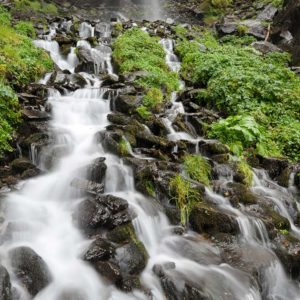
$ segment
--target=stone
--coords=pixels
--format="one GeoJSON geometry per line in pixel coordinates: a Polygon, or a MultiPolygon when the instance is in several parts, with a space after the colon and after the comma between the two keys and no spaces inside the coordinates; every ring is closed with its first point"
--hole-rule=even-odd
{"type": "Polygon", "coordinates": [[[22,114],[25,119],[32,121],[32,120],[37,121],[45,121],[50,119],[50,115],[45,111],[38,110],[31,107],[27,107],[22,110],[22,114]]]}
{"type": "Polygon", "coordinates": [[[272,52],[282,52],[282,50],[273,44],[269,42],[265,41],[259,41],[251,44],[252,47],[264,54],[266,54],[272,52]]]}
{"type": "Polygon", "coordinates": [[[100,158],[95,159],[91,164],[84,168],[87,175],[87,180],[101,184],[103,182],[107,168],[107,166],[105,163],[105,159],[104,157],[100,157],[100,158]]]}
{"type": "Polygon", "coordinates": [[[119,95],[116,99],[114,103],[115,109],[116,111],[127,114],[133,113],[140,104],[141,102],[141,98],[134,95],[119,95]]]}
{"type": "Polygon", "coordinates": [[[12,249],[9,253],[11,263],[14,273],[24,286],[31,296],[35,296],[50,283],[52,279],[50,272],[46,263],[35,251],[28,247],[23,246],[12,249]]]}
{"type": "Polygon", "coordinates": [[[268,21],[272,21],[274,17],[278,12],[278,9],[271,4],[270,4],[266,6],[262,12],[258,14],[257,19],[259,20],[268,21]]]}
{"type": "Polygon", "coordinates": [[[1,264],[0,267],[0,299],[3,300],[13,300],[11,283],[9,274],[5,267],[4,268],[1,264]]]}
{"type": "Polygon", "coordinates": [[[98,261],[94,266],[97,272],[108,280],[109,282],[114,283],[121,280],[122,277],[120,268],[116,263],[108,261],[104,262],[100,261],[98,261]]]}
{"type": "Polygon", "coordinates": [[[109,259],[113,256],[115,252],[115,248],[110,242],[106,240],[101,238],[97,238],[89,247],[88,251],[85,253],[84,258],[87,261],[91,262],[95,262],[109,259]]]}
{"type": "Polygon", "coordinates": [[[99,195],[96,197],[96,201],[102,205],[106,207],[113,213],[117,213],[124,210],[128,208],[128,202],[122,198],[111,195],[99,195]]]}
{"type": "Polygon", "coordinates": [[[199,149],[200,153],[206,156],[210,157],[216,155],[226,154],[230,153],[230,151],[229,147],[219,142],[213,141],[200,141],[199,144],[199,149]]]}
{"type": "Polygon", "coordinates": [[[141,273],[145,267],[147,262],[147,253],[143,244],[139,241],[132,241],[132,242],[117,249],[116,254],[116,258],[119,263],[122,272],[126,274],[135,275],[137,275],[141,273]]]}
{"type": "Polygon", "coordinates": [[[74,178],[71,183],[71,186],[80,190],[82,190],[90,194],[95,194],[103,193],[104,189],[104,185],[99,183],[83,179],[78,178],[74,178]]]}
{"type": "Polygon", "coordinates": [[[36,169],[35,165],[33,164],[32,163],[32,162],[25,158],[20,158],[13,160],[11,163],[12,170],[17,173],[21,173],[28,170],[32,169],[36,169]]]}

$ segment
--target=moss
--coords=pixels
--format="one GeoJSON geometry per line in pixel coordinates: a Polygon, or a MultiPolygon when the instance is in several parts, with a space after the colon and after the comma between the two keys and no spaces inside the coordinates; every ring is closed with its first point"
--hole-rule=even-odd
{"type": "Polygon", "coordinates": [[[208,161],[200,155],[188,155],[184,157],[184,168],[187,173],[191,179],[195,180],[207,186],[211,185],[210,184],[210,179],[211,167],[208,161]]]}
{"type": "Polygon", "coordinates": [[[239,24],[237,27],[237,31],[240,36],[246,35],[247,34],[249,30],[247,26],[239,24]]]}
{"type": "Polygon", "coordinates": [[[148,194],[149,195],[152,197],[155,197],[156,193],[155,192],[155,188],[153,182],[148,180],[144,180],[144,182],[143,183],[148,194]]]}
{"type": "Polygon", "coordinates": [[[142,101],[144,106],[154,111],[158,111],[160,106],[163,102],[163,94],[160,89],[154,88],[152,88],[148,90],[146,95],[143,97],[142,101]]]}
{"type": "Polygon", "coordinates": [[[137,240],[134,229],[131,223],[128,224],[119,226],[115,228],[109,232],[107,234],[108,239],[116,243],[126,243],[133,239],[133,240],[137,240]]]}
{"type": "Polygon", "coordinates": [[[237,164],[236,169],[237,167],[237,170],[241,175],[243,179],[242,182],[244,184],[248,187],[249,187],[252,185],[253,179],[253,172],[251,168],[248,163],[244,160],[240,160],[237,164]]]}
{"type": "Polygon", "coordinates": [[[144,106],[142,105],[136,109],[136,111],[141,118],[145,120],[148,120],[152,117],[152,113],[144,106]]]}
{"type": "Polygon", "coordinates": [[[190,213],[194,205],[200,201],[201,201],[201,197],[199,191],[192,187],[191,182],[185,179],[179,174],[176,175],[176,176],[171,179],[169,184],[170,194],[173,199],[174,199],[177,206],[180,210],[181,214],[181,224],[186,225],[188,221],[190,213]]]}

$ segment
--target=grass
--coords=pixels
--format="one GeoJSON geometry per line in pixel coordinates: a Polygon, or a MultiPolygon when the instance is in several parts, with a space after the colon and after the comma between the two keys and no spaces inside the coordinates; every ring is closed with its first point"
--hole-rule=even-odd
{"type": "Polygon", "coordinates": [[[12,11],[15,12],[21,12],[28,13],[32,12],[42,14],[56,15],[58,14],[58,10],[57,6],[53,3],[48,3],[44,1],[28,0],[14,0],[15,5],[12,11]]]}
{"type": "Polygon", "coordinates": [[[211,167],[208,161],[200,155],[188,155],[184,157],[184,168],[186,172],[189,176],[190,178],[203,184],[206,186],[210,186],[210,181],[211,167]]]}
{"type": "Polygon", "coordinates": [[[248,187],[250,187],[252,185],[253,179],[253,172],[251,168],[248,163],[244,160],[239,160],[237,164],[237,171],[241,173],[243,175],[244,179],[244,184],[248,187]]]}
{"type": "Polygon", "coordinates": [[[195,204],[196,203],[200,201],[200,195],[198,191],[196,189],[192,188],[190,181],[189,181],[185,179],[179,174],[178,174],[170,180],[170,193],[173,198],[175,201],[177,206],[180,210],[180,216],[182,225],[186,225],[188,221],[190,213],[192,209],[195,204]]]}

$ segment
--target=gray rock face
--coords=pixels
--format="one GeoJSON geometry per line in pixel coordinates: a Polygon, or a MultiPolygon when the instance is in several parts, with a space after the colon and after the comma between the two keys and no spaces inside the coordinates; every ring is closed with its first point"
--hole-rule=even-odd
{"type": "Polygon", "coordinates": [[[51,275],[47,265],[45,262],[35,251],[28,247],[18,247],[10,251],[9,255],[14,272],[17,278],[21,281],[23,286],[26,288],[30,295],[35,296],[51,282],[51,275]]]}
{"type": "Polygon", "coordinates": [[[257,17],[257,19],[267,21],[271,21],[274,17],[278,11],[278,9],[271,4],[270,4],[265,7],[265,8],[257,17]]]}
{"type": "Polygon", "coordinates": [[[1,264],[0,267],[0,299],[3,300],[12,300],[12,295],[11,286],[10,277],[6,269],[1,264]]]}
{"type": "Polygon", "coordinates": [[[263,41],[258,41],[260,42],[255,42],[250,45],[255,48],[257,50],[264,54],[266,54],[270,52],[281,52],[282,50],[273,44],[269,42],[263,41]]]}

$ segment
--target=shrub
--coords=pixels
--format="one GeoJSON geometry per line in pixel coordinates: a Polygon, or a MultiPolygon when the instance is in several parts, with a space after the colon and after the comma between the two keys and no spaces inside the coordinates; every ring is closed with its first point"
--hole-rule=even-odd
{"type": "Polygon", "coordinates": [[[15,28],[18,33],[34,39],[36,38],[36,33],[32,23],[31,22],[23,21],[19,21],[15,26],[15,28]]]}
{"type": "Polygon", "coordinates": [[[211,185],[210,184],[210,179],[211,167],[207,160],[202,157],[203,156],[197,155],[188,155],[184,157],[184,169],[191,179],[195,180],[207,186],[211,185]]]}
{"type": "Polygon", "coordinates": [[[241,173],[243,175],[244,179],[244,184],[249,187],[252,185],[253,179],[253,173],[251,168],[248,163],[244,160],[239,160],[237,164],[237,171],[241,173]]]}

